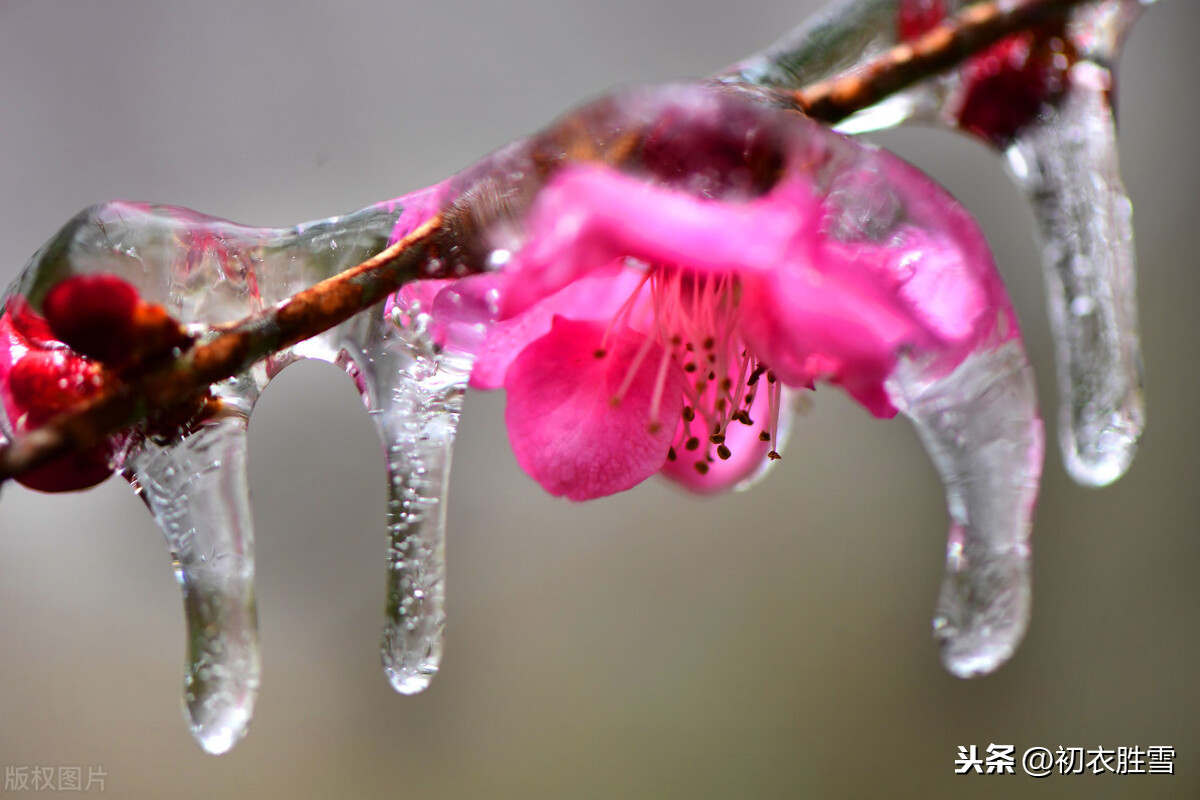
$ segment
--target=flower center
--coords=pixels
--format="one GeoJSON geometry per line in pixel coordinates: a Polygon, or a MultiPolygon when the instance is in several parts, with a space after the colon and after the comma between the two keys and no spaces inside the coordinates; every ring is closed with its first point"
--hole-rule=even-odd
{"type": "MultiPolygon", "coordinates": [[[[698,473],[705,476],[716,459],[727,460],[733,456],[730,425],[758,427],[758,441],[770,443],[769,459],[781,458],[776,448],[782,387],[769,367],[760,361],[742,339],[739,330],[741,288],[736,277],[728,274],[708,275],[656,265],[648,267],[644,278],[609,323],[609,334],[617,324],[644,329],[647,334],[611,402],[620,404],[648,354],[659,344],[661,352],[648,426],[655,433],[663,422],[658,416],[669,369],[683,370],[685,401],[680,429],[668,456],[669,461],[679,460],[681,447],[698,473]],[[759,419],[750,416],[753,409],[759,419]]],[[[596,357],[606,355],[603,344],[596,357]]]]}

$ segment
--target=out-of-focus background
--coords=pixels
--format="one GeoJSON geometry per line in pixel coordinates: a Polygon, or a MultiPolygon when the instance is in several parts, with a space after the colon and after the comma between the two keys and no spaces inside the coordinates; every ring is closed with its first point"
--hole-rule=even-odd
{"type": "MultiPolygon", "coordinates": [[[[166,549],[138,500],[117,479],[83,495],[47,496],[5,486],[0,518],[0,766],[101,768],[110,797],[717,798],[748,797],[1195,797],[1200,790],[1200,503],[1196,463],[1200,442],[1200,274],[1197,258],[1200,3],[1163,0],[1135,29],[1121,69],[1121,157],[1136,213],[1150,426],[1127,478],[1103,492],[1074,487],[1051,448],[1035,527],[1035,611],[1027,639],[1011,663],[992,676],[964,683],[941,670],[929,631],[947,521],[937,480],[906,423],[874,421],[834,390],[821,389],[777,471],[751,493],[701,501],[655,481],[626,494],[577,507],[549,498],[519,471],[506,445],[500,394],[468,396],[449,507],[449,636],[443,671],[426,694],[404,699],[387,688],[377,654],[384,581],[382,454],[349,380],[329,365],[297,364],[268,388],[250,424],[264,674],[256,717],[246,740],[219,759],[195,746],[180,715],[183,619],[166,549]],[[1173,745],[1175,776],[953,776],[958,745],[1014,744],[1015,748],[1173,745]]],[[[433,182],[614,84],[706,74],[763,46],[816,9],[813,0],[670,0],[332,3],[56,3],[0,1],[0,283],[7,284],[39,245],[81,207],[109,197],[165,201],[251,224],[285,225],[358,208],[433,182]]],[[[993,157],[971,141],[915,128],[879,138],[944,182],[980,218],[1025,324],[1053,437],[1053,366],[1029,214],[993,157]]]]}

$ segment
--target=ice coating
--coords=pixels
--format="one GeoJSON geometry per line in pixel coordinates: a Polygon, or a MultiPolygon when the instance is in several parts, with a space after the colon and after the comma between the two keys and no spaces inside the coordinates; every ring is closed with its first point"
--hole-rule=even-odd
{"type": "Polygon", "coordinates": [[[427,316],[419,301],[390,305],[386,314],[363,320],[364,335],[345,366],[362,388],[364,401],[384,445],[388,477],[387,521],[389,536],[385,624],[380,648],[384,671],[391,686],[403,695],[423,691],[439,668],[443,647],[445,580],[445,529],[452,447],[473,358],[467,353],[434,345],[426,329],[427,316]]]}
{"type": "MultiPolygon", "coordinates": [[[[1141,362],[1136,319],[1135,264],[1130,205],[1118,171],[1113,69],[1124,36],[1149,0],[1099,0],[1073,10],[1063,25],[1040,41],[1061,43],[1047,59],[1045,96],[1033,118],[1010,137],[1004,129],[990,140],[1004,154],[1010,173],[1028,197],[1037,222],[1059,378],[1059,440],[1067,472],[1082,485],[1104,486],[1118,479],[1130,467],[1144,423],[1141,362]]],[[[861,54],[878,54],[902,40],[905,14],[937,4],[946,15],[972,4],[961,0],[854,0],[838,3],[773,46],[721,73],[721,79],[790,90],[833,75],[855,64],[861,54]]],[[[895,95],[841,122],[837,129],[855,134],[914,121],[962,129],[972,128],[968,101],[980,67],[970,61],[960,69],[895,95]]],[[[991,105],[1029,100],[983,93],[982,100],[991,105]]]]}
{"type": "Polygon", "coordinates": [[[1068,471],[1078,483],[1103,487],[1122,476],[1132,461],[1143,425],[1142,368],[1138,341],[1133,236],[1130,204],[1121,184],[1116,155],[1115,127],[1108,101],[1110,73],[1085,61],[1071,68],[1074,78],[1063,103],[1040,124],[1022,132],[1006,152],[1010,170],[1033,204],[1042,244],[1051,323],[1057,345],[1060,391],[1059,436],[1068,471]]]}
{"type": "MultiPolygon", "coordinates": [[[[426,558],[417,571],[421,581],[409,590],[394,557],[399,541],[389,547],[388,609],[406,609],[400,617],[389,612],[388,632],[413,624],[425,634],[421,642],[399,647],[393,659],[427,678],[435,668],[442,622],[441,501],[457,409],[442,418],[447,434],[424,460],[406,460],[425,443],[415,444],[395,398],[415,393],[440,394],[447,408],[461,401],[462,371],[437,391],[429,388],[420,369],[396,369],[406,335],[384,316],[382,303],[374,314],[363,315],[212,387],[218,415],[176,437],[132,437],[115,463],[142,497],[166,538],[183,594],[187,639],[184,695],[189,725],[197,741],[210,753],[226,752],[245,734],[254,706],[260,672],[254,590],[253,530],[246,476],[246,422],[259,393],[280,370],[298,358],[318,358],[346,367],[364,393],[389,458],[389,487],[420,486],[427,505],[435,509],[420,536],[411,537],[426,558]],[[431,598],[416,610],[404,595],[405,590],[431,598]],[[409,654],[421,646],[427,654],[421,659],[409,654]]],[[[342,217],[303,224],[292,229],[249,228],[179,208],[124,202],[111,202],[81,212],[41,249],[11,291],[37,303],[58,280],[73,274],[110,273],[126,278],[144,298],[162,303],[172,315],[203,337],[210,326],[238,320],[358,263],[387,246],[401,217],[415,225],[436,210],[418,196],[411,205],[402,198],[342,217]]],[[[397,533],[398,504],[389,504],[389,534],[397,533]]],[[[427,354],[420,363],[427,368],[442,362],[427,354]]],[[[435,378],[442,382],[452,373],[448,364],[435,378]]]]}
{"type": "MultiPolygon", "coordinates": [[[[755,207],[738,242],[721,226],[712,233],[732,262],[710,265],[714,273],[736,271],[740,287],[691,279],[687,293],[712,290],[716,309],[744,303],[749,322],[768,320],[797,337],[829,335],[843,361],[790,359],[791,388],[837,380],[876,414],[891,414],[893,402],[933,431],[936,402],[975,410],[982,424],[995,421],[992,391],[975,372],[999,364],[997,352],[1024,363],[1011,311],[974,223],[937,186],[891,157],[844,139],[783,107],[772,95],[694,83],[626,91],[599,100],[530,139],[510,145],[444,184],[352,214],[286,229],[251,228],[173,207],[115,201],[85,210],[39,250],[12,290],[37,311],[51,288],[74,274],[107,273],[123,278],[200,338],[366,260],[440,211],[445,219],[424,266],[424,276],[455,278],[531,262],[522,248],[555,224],[555,207],[534,227],[531,205],[565,164],[601,164],[619,199],[644,195],[645,213],[601,207],[583,191],[581,211],[612,223],[593,244],[615,231],[646,249],[640,268],[690,252],[692,261],[717,257],[683,227],[677,230],[627,223],[654,218],[671,192],[681,209],[705,206],[727,222],[755,207]],[[920,361],[919,373],[897,373],[885,397],[882,382],[900,353],[936,340],[939,357],[920,361]],[[766,257],[763,222],[777,231],[790,272],[766,257]],[[820,258],[836,265],[822,279],[804,260],[818,237],[820,258]],[[861,357],[859,332],[871,333],[871,358],[861,357]]],[[[382,656],[388,681],[403,694],[422,690],[437,671],[442,649],[445,515],[451,449],[472,359],[501,308],[500,299],[458,290],[457,284],[434,293],[400,292],[331,330],[266,358],[248,371],[212,387],[211,414],[169,431],[138,429],[112,464],[135,484],[163,531],[180,575],[188,624],[187,709],[194,734],[209,752],[225,752],[244,732],[254,705],[259,665],[253,596],[253,538],[245,476],[245,426],[260,391],[294,359],[315,358],[339,365],[355,380],[383,444],[388,474],[388,575],[382,656]],[[439,303],[454,324],[434,324],[439,303]]],[[[958,520],[965,541],[998,542],[1020,539],[1013,526],[1027,528],[1038,471],[1029,459],[995,459],[975,451],[997,446],[984,432],[968,433],[961,453],[948,461],[936,436],[925,437],[952,505],[963,486],[953,464],[971,464],[973,485],[994,487],[998,497],[971,496],[958,520]]],[[[965,632],[954,641],[979,635],[978,619],[996,625],[998,588],[990,583],[943,615],[965,632]]],[[[510,281],[508,301],[526,287],[571,284],[568,261],[555,258],[525,281],[510,281]]],[[[1015,624],[1005,646],[973,667],[950,667],[963,675],[996,667],[1020,637],[1015,624]]],[[[1039,424],[1031,405],[1014,418],[1014,448],[1039,424]]],[[[771,348],[772,330],[761,325],[746,343],[765,343],[778,370],[790,355],[771,348]]],[[[1028,599],[1027,572],[1011,571],[1005,592],[1028,599]]],[[[583,252],[567,231],[562,254],[583,252]]],[[[609,259],[637,256],[625,243],[609,259]]],[[[770,401],[786,412],[792,401],[781,394],[770,401]]],[[[786,413],[776,435],[786,437],[786,413]]]]}
{"type": "Polygon", "coordinates": [[[219,754],[226,752],[243,736],[251,717],[260,680],[260,660],[254,587],[254,549],[251,511],[246,484],[246,416],[233,412],[209,422],[179,441],[162,447],[149,441],[126,461],[127,474],[165,536],[183,596],[186,626],[185,705],[193,736],[208,753],[219,754]]]}
{"type": "MultiPolygon", "coordinates": [[[[943,483],[951,520],[945,576],[933,624],[947,670],[969,678],[992,671],[1009,659],[1024,633],[1030,610],[1030,532],[1043,455],[1043,435],[1029,363],[1017,334],[1016,321],[977,228],[966,214],[915,170],[893,158],[821,134],[808,121],[793,123],[784,178],[764,196],[729,207],[699,202],[682,193],[635,185],[600,168],[565,170],[550,183],[529,214],[530,239],[538,245],[514,254],[511,270],[499,277],[522,283],[513,321],[539,313],[545,303],[567,319],[590,318],[598,303],[579,308],[555,289],[585,275],[592,281],[615,255],[631,256],[657,278],[678,267],[736,275],[741,290],[739,330],[751,355],[764,360],[784,382],[803,387],[808,378],[838,382],[874,413],[886,415],[889,403],[912,419],[943,483]],[[875,400],[866,354],[877,338],[890,370],[882,403],[875,400]],[[867,288],[881,273],[893,276],[902,293],[899,305],[867,288]],[[752,245],[728,248],[718,232],[737,231],[739,224],[760,232],[752,245]],[[846,338],[857,350],[845,356],[835,332],[841,321],[849,325],[846,338]],[[853,305],[842,308],[838,286],[855,284],[853,305]],[[633,231],[617,223],[621,207],[642,223],[633,231]],[[790,222],[771,213],[786,207],[797,217],[790,222]],[[820,327],[810,322],[812,312],[830,317],[820,327]],[[791,186],[792,170],[812,178],[791,186]],[[933,340],[912,331],[913,318],[933,340]],[[896,347],[913,355],[893,361],[896,347]],[[821,223],[806,230],[805,219],[821,223]]],[[[698,102],[687,113],[702,113],[698,102]]]]}
{"type": "Polygon", "coordinates": [[[1017,340],[971,354],[951,374],[932,373],[915,362],[904,363],[889,383],[889,392],[896,406],[912,421],[944,484],[950,520],[945,573],[932,626],[946,669],[965,679],[990,672],[1009,659],[1026,631],[1031,605],[1029,536],[1042,465],[1043,430],[1038,416],[1032,370],[1017,340]]]}
{"type": "Polygon", "coordinates": [[[1145,4],[1112,0],[1083,8],[1073,21],[1073,37],[1084,58],[1072,66],[1063,99],[1055,108],[1046,110],[1039,121],[1019,132],[1005,153],[1010,173],[1028,196],[1039,228],[1051,323],[1055,336],[1060,388],[1059,438],[1069,472],[1078,483],[1102,487],[1122,477],[1132,461],[1144,423],[1143,378],[1137,323],[1135,253],[1132,223],[1132,207],[1121,180],[1118,161],[1113,64],[1125,35],[1145,4]]]}
{"type": "Polygon", "coordinates": [[[427,359],[415,361],[387,396],[372,404],[371,414],[382,439],[387,443],[389,547],[385,626],[380,647],[385,673],[395,691],[410,695],[424,690],[440,666],[445,622],[445,527],[452,445],[470,371],[457,371],[427,359]]]}

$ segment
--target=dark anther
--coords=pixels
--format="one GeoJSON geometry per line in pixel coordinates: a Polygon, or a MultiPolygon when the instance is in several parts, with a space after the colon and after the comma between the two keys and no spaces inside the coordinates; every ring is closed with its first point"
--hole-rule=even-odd
{"type": "Polygon", "coordinates": [[[697,450],[700,444],[698,437],[690,437],[685,444],[685,448],[689,451],[693,451],[697,450]]]}
{"type": "Polygon", "coordinates": [[[705,461],[695,462],[694,466],[697,472],[702,475],[706,475],[709,470],[709,466],[705,461]]]}
{"type": "Polygon", "coordinates": [[[684,406],[682,413],[682,416],[685,421],[689,422],[693,421],[695,417],[695,413],[694,409],[690,406],[684,406]]]}
{"type": "Polygon", "coordinates": [[[677,460],[677,455],[675,450],[672,446],[668,451],[668,455],[667,460],[673,462],[677,460]]]}
{"type": "Polygon", "coordinates": [[[717,444],[719,445],[725,443],[725,436],[720,433],[715,433],[710,436],[710,440],[713,444],[717,444]]]}
{"type": "Polygon", "coordinates": [[[598,359],[606,357],[606,349],[601,348],[594,351],[594,357],[598,359]]]}
{"type": "Polygon", "coordinates": [[[766,442],[770,441],[771,437],[769,432],[765,431],[761,431],[759,437],[760,441],[766,442]]]}
{"type": "Polygon", "coordinates": [[[731,456],[731,450],[724,444],[718,445],[717,452],[718,456],[723,460],[728,460],[731,456]]]}

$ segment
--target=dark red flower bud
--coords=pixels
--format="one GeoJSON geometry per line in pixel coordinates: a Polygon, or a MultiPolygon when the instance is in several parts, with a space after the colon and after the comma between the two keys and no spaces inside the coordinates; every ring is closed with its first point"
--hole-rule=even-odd
{"type": "Polygon", "coordinates": [[[1052,104],[1061,96],[1067,79],[1066,74],[1075,59],[1062,35],[1061,24],[1055,29],[1021,33],[1006,38],[969,60],[964,68],[962,100],[957,112],[958,123],[961,128],[1002,149],[1010,144],[1020,129],[1037,118],[1046,104],[1052,104]]]}
{"type": "Polygon", "coordinates": [[[113,471],[109,464],[110,452],[106,445],[85,451],[68,454],[42,466],[25,472],[17,476],[16,480],[24,486],[38,491],[55,493],[60,492],[85,490],[99,484],[112,475],[113,471]]]}
{"type": "Polygon", "coordinates": [[[916,38],[928,32],[942,22],[946,15],[944,0],[901,0],[897,16],[897,35],[900,41],[908,41],[916,38]]]}
{"type": "MultiPolygon", "coordinates": [[[[20,434],[41,426],[58,414],[78,406],[102,391],[108,376],[101,366],[68,349],[54,337],[48,324],[21,298],[11,298],[0,322],[0,398],[12,432],[20,434]]],[[[69,454],[16,477],[20,483],[36,490],[50,492],[82,490],[100,483],[113,473],[109,465],[113,450],[112,442],[105,442],[88,450],[69,454]]]]}
{"type": "Polygon", "coordinates": [[[25,411],[18,423],[27,429],[40,426],[54,416],[83,402],[95,395],[103,384],[102,371],[99,366],[63,348],[49,350],[32,350],[14,364],[7,378],[12,399],[16,406],[25,411]]]}
{"type": "Polygon", "coordinates": [[[56,337],[77,352],[116,368],[158,356],[188,343],[189,338],[178,323],[160,305],[144,302],[133,285],[113,275],[98,274],[74,276],[61,281],[48,292],[43,302],[43,309],[50,327],[56,337]]]}

